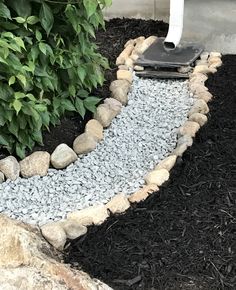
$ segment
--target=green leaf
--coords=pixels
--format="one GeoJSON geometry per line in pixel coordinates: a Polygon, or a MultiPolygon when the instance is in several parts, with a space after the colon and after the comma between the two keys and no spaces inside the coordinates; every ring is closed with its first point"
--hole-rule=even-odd
{"type": "Polygon", "coordinates": [[[46,55],[47,49],[46,44],[42,42],[39,43],[39,48],[41,52],[45,55],[46,55]]]}
{"type": "Polygon", "coordinates": [[[17,116],[20,111],[22,107],[22,103],[18,100],[16,99],[15,101],[14,99],[13,106],[17,114],[17,116]]]}
{"type": "Polygon", "coordinates": [[[28,99],[35,102],[36,100],[33,94],[29,93],[25,95],[28,99]]]}
{"type": "Polygon", "coordinates": [[[0,17],[7,18],[7,19],[11,19],[11,15],[10,11],[7,6],[3,3],[0,3],[0,17]]]}
{"type": "Polygon", "coordinates": [[[25,46],[23,40],[19,37],[15,37],[14,39],[18,46],[24,48],[25,50],[25,46]]]}
{"type": "Polygon", "coordinates": [[[8,64],[5,59],[0,56],[0,62],[5,64],[8,65],[8,64]]]}
{"type": "Polygon", "coordinates": [[[9,6],[13,8],[17,14],[19,16],[25,18],[31,15],[31,1],[27,0],[7,0],[7,3],[9,3],[9,6]]]}
{"type": "Polygon", "coordinates": [[[90,96],[92,97],[86,97],[88,98],[84,99],[83,103],[85,108],[94,113],[95,113],[96,109],[96,105],[101,101],[101,99],[96,97],[90,96]]]}
{"type": "Polygon", "coordinates": [[[20,81],[23,85],[25,88],[26,84],[26,77],[24,75],[20,74],[19,74],[16,76],[19,81],[20,79],[20,81]]]}
{"type": "Polygon", "coordinates": [[[29,16],[26,21],[28,24],[33,25],[37,23],[38,21],[39,23],[39,18],[36,16],[29,16]]]}
{"type": "Polygon", "coordinates": [[[6,146],[10,145],[9,144],[6,138],[5,136],[4,138],[4,136],[0,134],[0,144],[6,146]]]}
{"type": "Polygon", "coordinates": [[[84,68],[82,66],[78,67],[78,68],[77,72],[79,77],[82,82],[84,82],[85,76],[86,76],[86,72],[84,68]]]}
{"type": "Polygon", "coordinates": [[[79,111],[79,115],[80,114],[82,118],[84,118],[86,111],[85,107],[84,106],[83,101],[79,98],[77,97],[75,101],[75,106],[78,113],[79,111]]]}
{"type": "Polygon", "coordinates": [[[22,24],[26,22],[26,19],[22,17],[16,17],[12,19],[16,20],[16,22],[22,24]]]}
{"type": "Polygon", "coordinates": [[[25,157],[25,152],[26,146],[22,145],[24,144],[16,143],[16,152],[17,156],[18,156],[22,159],[26,158],[25,157]]]}
{"type": "Polygon", "coordinates": [[[46,32],[48,36],[53,26],[54,21],[54,17],[50,7],[45,3],[43,1],[39,16],[41,24],[46,32]]]}
{"type": "Polygon", "coordinates": [[[76,111],[75,107],[74,106],[70,100],[68,99],[62,99],[61,103],[62,107],[65,111],[76,111]]]}
{"type": "Polygon", "coordinates": [[[83,3],[87,13],[88,17],[89,17],[96,12],[97,6],[98,6],[98,2],[95,0],[83,0],[83,3]]]}
{"type": "Polygon", "coordinates": [[[41,145],[43,145],[43,141],[42,134],[40,131],[37,131],[33,132],[32,136],[34,141],[35,141],[41,145]]]}
{"type": "Polygon", "coordinates": [[[15,83],[15,79],[16,80],[15,76],[11,76],[8,82],[9,86],[10,86],[15,83]]]}
{"type": "Polygon", "coordinates": [[[40,31],[38,30],[37,29],[35,35],[37,40],[40,41],[42,40],[42,35],[40,31]]]}

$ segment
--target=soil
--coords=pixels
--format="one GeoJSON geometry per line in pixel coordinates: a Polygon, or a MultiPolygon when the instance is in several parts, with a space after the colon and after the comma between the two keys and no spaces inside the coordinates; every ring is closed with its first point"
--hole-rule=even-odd
{"type": "MultiPolygon", "coordinates": [[[[110,94],[109,89],[110,82],[116,79],[116,72],[117,68],[115,64],[116,57],[120,54],[126,41],[132,38],[143,36],[147,37],[151,35],[165,36],[169,25],[161,21],[148,20],[148,21],[137,19],[123,19],[113,19],[106,22],[106,31],[100,29],[96,35],[96,42],[99,48],[98,51],[109,60],[110,69],[106,71],[105,76],[106,81],[103,86],[98,88],[92,92],[92,95],[100,97],[103,99],[109,97],[110,94]]],[[[49,132],[47,131],[43,132],[44,146],[37,146],[30,152],[26,155],[38,150],[44,150],[50,153],[52,153],[57,146],[62,143],[65,143],[71,147],[75,138],[80,134],[84,132],[84,127],[88,120],[92,118],[92,114],[87,113],[84,120],[79,115],[67,116],[61,119],[60,125],[55,127],[51,126],[49,132]]],[[[10,154],[7,151],[0,148],[0,159],[4,158],[10,154]]]]}
{"type": "Polygon", "coordinates": [[[216,74],[212,75],[207,82],[208,89],[216,97],[210,104],[209,122],[199,131],[192,147],[188,149],[172,171],[169,183],[140,204],[133,206],[123,215],[110,217],[107,222],[99,226],[90,227],[86,236],[71,242],[65,256],[65,261],[74,267],[81,268],[92,276],[101,279],[116,290],[136,289],[149,290],[200,290],[236,289],[236,80],[236,55],[225,55],[223,59],[223,65],[216,74]]]}

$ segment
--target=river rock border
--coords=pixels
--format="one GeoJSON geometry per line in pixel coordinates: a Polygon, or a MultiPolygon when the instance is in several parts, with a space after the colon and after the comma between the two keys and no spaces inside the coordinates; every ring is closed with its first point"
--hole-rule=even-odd
{"type": "MultiPolygon", "coordinates": [[[[149,172],[145,177],[146,185],[136,192],[128,196],[124,193],[119,193],[112,198],[107,204],[103,205],[93,206],[77,211],[68,214],[66,219],[41,226],[41,232],[44,237],[52,246],[61,251],[63,250],[67,240],[72,240],[86,234],[88,225],[100,225],[108,218],[110,214],[119,214],[123,213],[130,207],[132,203],[138,203],[144,200],[151,194],[159,189],[169,178],[171,170],[174,166],[178,157],[182,156],[185,151],[193,144],[193,139],[198,131],[207,121],[206,114],[210,111],[207,103],[211,101],[213,97],[204,84],[208,78],[208,74],[216,72],[218,67],[222,66],[221,53],[215,52],[203,52],[193,68],[189,67],[189,85],[190,91],[195,99],[194,103],[188,114],[188,119],[178,130],[178,139],[177,146],[173,152],[156,166],[153,171],[149,172]]],[[[46,175],[50,164],[57,169],[63,169],[75,161],[79,155],[88,153],[95,149],[98,142],[103,141],[103,130],[109,126],[114,118],[120,113],[122,106],[128,104],[128,94],[132,83],[133,75],[133,71],[140,71],[145,68],[135,65],[135,62],[142,53],[152,44],[157,40],[157,36],[151,36],[146,38],[142,36],[135,39],[129,40],[125,45],[123,50],[116,60],[118,68],[117,75],[117,79],[110,84],[111,97],[104,100],[104,103],[98,106],[93,118],[86,124],[84,133],[80,135],[74,140],[73,149],[65,144],[59,144],[51,155],[47,152],[39,151],[33,153],[18,163],[15,157],[10,156],[0,160],[0,182],[7,178],[14,180],[21,174],[25,178],[37,175],[42,176],[46,175]]]]}

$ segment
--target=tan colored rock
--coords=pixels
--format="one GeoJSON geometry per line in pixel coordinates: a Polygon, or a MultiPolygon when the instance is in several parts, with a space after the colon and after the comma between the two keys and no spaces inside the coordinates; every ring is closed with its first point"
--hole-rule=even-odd
{"type": "Polygon", "coordinates": [[[176,162],[177,157],[178,156],[173,155],[169,156],[164,159],[156,166],[154,170],[165,169],[168,171],[170,171],[174,166],[176,162]]]}
{"type": "Polygon", "coordinates": [[[195,122],[191,121],[186,121],[179,129],[179,134],[182,135],[188,135],[192,137],[196,137],[195,136],[197,132],[200,128],[199,124],[195,122]]]}
{"type": "Polygon", "coordinates": [[[223,55],[219,52],[211,52],[210,55],[210,57],[217,57],[221,58],[222,56],[223,55]]]}
{"type": "Polygon", "coordinates": [[[177,142],[177,147],[178,147],[183,144],[185,144],[188,146],[186,147],[191,147],[193,143],[193,138],[191,136],[187,135],[184,135],[180,137],[177,142]]]}
{"type": "Polygon", "coordinates": [[[111,83],[110,88],[109,88],[112,93],[112,98],[113,98],[119,101],[121,104],[126,105],[128,101],[128,93],[130,89],[130,84],[128,81],[124,80],[116,80],[111,83]]]}
{"type": "Polygon", "coordinates": [[[129,70],[129,67],[125,65],[119,65],[118,68],[120,70],[129,70]]]}
{"type": "Polygon", "coordinates": [[[125,64],[126,59],[130,56],[134,48],[134,45],[130,44],[128,45],[127,45],[123,51],[121,53],[116,60],[116,65],[121,65],[125,64]]]}
{"type": "Polygon", "coordinates": [[[20,169],[19,163],[17,162],[16,158],[12,156],[9,156],[5,158],[0,160],[0,171],[5,175],[6,179],[16,180],[19,177],[20,169]]]}
{"type": "Polygon", "coordinates": [[[222,65],[222,61],[220,57],[211,57],[208,59],[209,67],[212,68],[217,68],[221,66],[222,65]]]}
{"type": "Polygon", "coordinates": [[[68,214],[67,217],[68,219],[72,219],[76,220],[79,224],[84,226],[88,226],[93,224],[98,225],[102,224],[108,217],[109,215],[106,206],[102,205],[96,205],[94,206],[88,207],[88,208],[73,212],[68,214]]]}
{"type": "Polygon", "coordinates": [[[195,113],[198,113],[205,114],[209,113],[209,108],[207,104],[204,100],[200,99],[197,99],[194,103],[188,114],[189,116],[195,113]]]}
{"type": "Polygon", "coordinates": [[[133,52],[130,57],[134,62],[139,58],[139,55],[138,54],[133,52]]]}
{"type": "Polygon", "coordinates": [[[117,73],[117,79],[120,80],[126,80],[130,83],[132,83],[133,77],[132,72],[125,70],[118,70],[117,73]]]}
{"type": "Polygon", "coordinates": [[[0,184],[4,182],[5,181],[5,177],[3,173],[1,171],[0,174],[0,184]]]}
{"type": "Polygon", "coordinates": [[[158,169],[160,170],[155,170],[148,173],[144,178],[147,184],[157,184],[155,185],[160,186],[168,180],[170,175],[168,171],[165,169],[158,169]]]}
{"type": "Polygon", "coordinates": [[[190,66],[183,66],[179,68],[176,70],[180,73],[181,73],[185,74],[188,73],[194,69],[190,66]]]}
{"type": "Polygon", "coordinates": [[[41,229],[42,234],[47,241],[54,247],[59,250],[63,250],[64,247],[66,242],[67,236],[63,228],[59,222],[51,222],[53,223],[49,223],[42,226],[41,229]]]}
{"type": "Polygon", "coordinates": [[[211,93],[207,91],[203,92],[198,92],[195,97],[199,99],[201,99],[207,103],[212,100],[213,97],[211,93]]]}
{"type": "Polygon", "coordinates": [[[104,104],[107,105],[108,105],[109,109],[111,110],[117,115],[121,112],[122,106],[122,104],[120,102],[113,98],[107,98],[104,100],[104,104]]]}
{"type": "Polygon", "coordinates": [[[130,57],[128,57],[125,61],[125,65],[129,68],[133,68],[134,64],[134,60],[130,57]]]}
{"type": "Polygon", "coordinates": [[[208,65],[208,61],[206,60],[199,59],[201,60],[196,60],[195,65],[208,65]]]}
{"type": "Polygon", "coordinates": [[[109,105],[105,104],[102,104],[98,106],[94,115],[94,119],[95,119],[105,128],[109,126],[114,118],[115,118],[117,114],[112,110],[110,109],[109,105]]]}
{"type": "Polygon", "coordinates": [[[145,37],[143,36],[139,36],[141,37],[138,37],[134,39],[135,43],[135,45],[136,45],[143,42],[145,39],[145,37]]]}
{"type": "Polygon", "coordinates": [[[194,83],[190,83],[189,87],[191,92],[194,94],[202,93],[203,92],[208,91],[208,89],[205,85],[204,87],[204,84],[194,83]]]}
{"type": "Polygon", "coordinates": [[[208,65],[197,65],[194,69],[193,73],[200,73],[205,74],[214,73],[217,71],[213,68],[209,68],[208,65]]]}
{"type": "Polygon", "coordinates": [[[185,151],[186,151],[189,146],[185,143],[184,143],[180,145],[179,145],[175,148],[171,154],[176,155],[180,157],[182,156],[185,151]]]}
{"type": "Polygon", "coordinates": [[[124,46],[125,48],[130,45],[134,46],[136,44],[134,39],[131,39],[127,41],[124,46]]]}
{"type": "Polygon", "coordinates": [[[205,52],[202,52],[201,56],[200,54],[200,59],[203,60],[207,60],[209,56],[209,52],[203,51],[205,52]]]}
{"type": "Polygon", "coordinates": [[[55,290],[90,290],[94,289],[105,290],[110,290],[112,289],[97,279],[91,279],[87,274],[77,270],[72,270],[69,266],[59,262],[59,258],[54,256],[55,252],[42,236],[38,229],[14,220],[8,218],[4,215],[0,214],[0,226],[1,230],[0,241],[0,288],[6,290],[55,290]]]}
{"type": "Polygon", "coordinates": [[[22,160],[21,162],[20,160],[20,167],[21,175],[24,177],[28,178],[34,176],[43,176],[47,175],[50,163],[50,155],[48,152],[44,151],[36,151],[22,160]]]}
{"type": "Polygon", "coordinates": [[[144,71],[144,67],[143,66],[135,65],[134,68],[135,71],[144,71]]]}
{"type": "Polygon", "coordinates": [[[190,83],[195,83],[204,84],[207,79],[208,79],[208,76],[204,74],[200,73],[194,73],[196,74],[191,74],[189,78],[190,78],[190,83]]]}
{"type": "Polygon", "coordinates": [[[58,290],[68,290],[67,286],[59,281],[54,280],[48,275],[43,275],[39,270],[32,267],[24,266],[14,269],[0,269],[1,273],[0,278],[0,289],[3,290],[58,290]]]}
{"type": "Polygon", "coordinates": [[[58,145],[51,155],[51,163],[55,169],[62,169],[67,167],[69,165],[77,160],[77,156],[75,152],[66,144],[65,144],[61,143],[63,144],[58,145]]]}
{"type": "Polygon", "coordinates": [[[82,236],[87,233],[87,228],[84,226],[79,224],[76,220],[71,219],[67,219],[59,222],[61,226],[64,230],[68,239],[72,239],[71,240],[79,238],[81,236],[82,236]]]}
{"type": "Polygon", "coordinates": [[[103,140],[103,127],[97,120],[93,119],[92,119],[88,121],[85,127],[85,132],[89,133],[91,135],[95,138],[97,142],[101,142],[99,141],[103,140]]]}
{"type": "Polygon", "coordinates": [[[114,214],[119,214],[125,212],[130,206],[129,200],[128,199],[124,193],[122,193],[115,195],[106,205],[107,209],[114,214]]]}
{"type": "Polygon", "coordinates": [[[150,47],[153,43],[157,41],[158,38],[155,36],[151,36],[147,38],[142,42],[140,40],[140,43],[136,45],[134,49],[134,53],[137,53],[139,55],[143,54],[145,50],[150,47]]]}
{"type": "Polygon", "coordinates": [[[157,185],[155,184],[148,184],[150,185],[146,185],[142,188],[136,192],[132,194],[129,198],[129,201],[132,203],[138,203],[144,200],[151,194],[154,192],[157,192],[159,189],[157,185]]]}
{"type": "Polygon", "coordinates": [[[74,140],[73,145],[73,150],[74,150],[76,154],[86,154],[92,151],[96,148],[97,142],[93,135],[87,132],[84,133],[80,135],[74,140]]]}
{"type": "Polygon", "coordinates": [[[208,117],[203,114],[199,113],[195,113],[191,115],[190,114],[189,121],[193,121],[198,123],[201,127],[206,124],[208,119],[206,118],[208,117]]]}

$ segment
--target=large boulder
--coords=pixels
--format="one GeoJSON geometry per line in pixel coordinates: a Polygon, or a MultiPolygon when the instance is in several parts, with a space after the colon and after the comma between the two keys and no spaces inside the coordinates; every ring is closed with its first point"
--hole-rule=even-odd
{"type": "Polygon", "coordinates": [[[87,274],[80,271],[73,270],[67,265],[61,264],[59,256],[55,257],[55,252],[42,237],[38,229],[11,219],[4,215],[0,215],[0,226],[1,230],[0,241],[0,289],[13,290],[55,290],[89,290],[93,289],[104,290],[111,290],[111,288],[99,281],[91,279],[87,274]]]}
{"type": "Polygon", "coordinates": [[[18,178],[19,176],[20,171],[20,167],[18,162],[14,156],[9,156],[1,160],[0,161],[0,170],[5,176],[8,179],[14,180],[18,178]]]}

